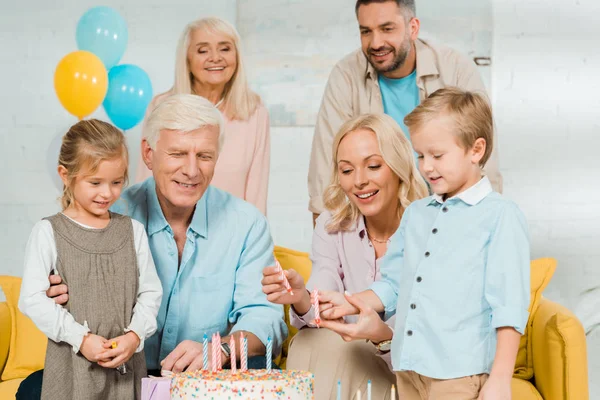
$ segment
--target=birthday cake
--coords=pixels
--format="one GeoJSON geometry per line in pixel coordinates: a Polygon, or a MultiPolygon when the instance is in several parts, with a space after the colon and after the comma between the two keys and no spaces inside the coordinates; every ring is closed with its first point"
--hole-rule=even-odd
{"type": "Polygon", "coordinates": [[[252,369],[243,372],[239,371],[233,373],[229,370],[222,370],[215,372],[200,370],[193,372],[186,372],[174,375],[170,383],[171,399],[184,400],[198,399],[215,400],[278,400],[282,399],[289,400],[313,400],[314,377],[312,373],[304,371],[286,370],[258,370],[252,369]]]}

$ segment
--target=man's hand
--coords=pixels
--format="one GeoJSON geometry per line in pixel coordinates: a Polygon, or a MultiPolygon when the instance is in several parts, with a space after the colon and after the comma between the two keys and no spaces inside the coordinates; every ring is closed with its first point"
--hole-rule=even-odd
{"type": "Polygon", "coordinates": [[[511,377],[505,378],[507,379],[496,377],[490,374],[490,376],[482,388],[478,397],[478,400],[511,400],[511,377]]]}
{"type": "Polygon", "coordinates": [[[321,321],[320,327],[329,329],[339,334],[347,342],[360,339],[367,339],[377,343],[386,340],[392,340],[393,333],[389,326],[382,321],[378,314],[367,304],[354,295],[346,294],[346,299],[350,304],[359,310],[359,317],[357,323],[353,324],[347,324],[341,321],[334,321],[325,319],[321,321]]]}
{"type": "Polygon", "coordinates": [[[110,361],[110,358],[105,358],[102,356],[105,351],[104,345],[107,341],[106,339],[100,336],[88,333],[84,338],[80,347],[80,352],[85,358],[91,362],[95,363],[103,361],[110,361]]]}
{"type": "Polygon", "coordinates": [[[98,364],[103,367],[108,368],[116,368],[126,362],[132,357],[140,343],[140,339],[135,332],[131,331],[124,335],[108,340],[103,344],[104,352],[99,356],[103,359],[108,359],[111,361],[99,361],[98,364]],[[113,343],[115,343],[117,347],[113,348],[113,343]]]}
{"type": "Polygon", "coordinates": [[[61,284],[63,279],[58,275],[49,275],[50,288],[46,292],[47,297],[52,298],[56,304],[61,305],[66,304],[69,298],[68,293],[68,288],[66,284],[61,284]]]}
{"type": "MultiPolygon", "coordinates": [[[[202,343],[189,340],[185,340],[178,345],[160,364],[162,369],[178,373],[184,371],[193,371],[201,369],[203,366],[203,348],[202,343]]],[[[224,355],[222,361],[226,362],[224,355]]]]}
{"type": "Polygon", "coordinates": [[[289,282],[292,289],[293,294],[288,292],[285,287],[281,275],[281,270],[276,266],[271,266],[263,269],[263,278],[261,281],[263,291],[267,296],[267,300],[276,304],[293,304],[299,301],[307,293],[303,277],[292,269],[283,271],[289,282]]]}
{"type": "Polygon", "coordinates": [[[359,313],[359,309],[350,303],[349,303],[344,294],[336,291],[319,291],[320,315],[322,320],[328,319],[331,320],[337,320],[349,315],[354,315],[359,313]]]}

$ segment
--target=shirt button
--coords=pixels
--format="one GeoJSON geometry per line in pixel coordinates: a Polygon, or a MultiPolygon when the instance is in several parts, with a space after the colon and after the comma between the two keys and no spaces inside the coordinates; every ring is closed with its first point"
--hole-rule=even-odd
{"type": "Polygon", "coordinates": [[[437,227],[436,229],[435,227],[432,231],[433,234],[436,234],[438,231],[437,227]]]}
{"type": "Polygon", "coordinates": [[[447,207],[443,207],[442,210],[445,214],[448,210],[448,208],[447,207]]]}
{"type": "Polygon", "coordinates": [[[416,278],[416,282],[420,283],[422,280],[422,276],[421,278],[420,276],[416,278]]]}
{"type": "Polygon", "coordinates": [[[413,335],[413,331],[412,330],[408,330],[407,333],[408,336],[412,336],[413,335]]]}
{"type": "Polygon", "coordinates": [[[414,303],[410,305],[410,308],[414,310],[415,308],[416,310],[416,303],[415,305],[414,303]]]}
{"type": "Polygon", "coordinates": [[[172,334],[173,330],[172,328],[167,328],[167,333],[172,334]]]}
{"type": "Polygon", "coordinates": [[[427,251],[425,254],[425,257],[429,257],[430,256],[430,252],[427,251]]]}

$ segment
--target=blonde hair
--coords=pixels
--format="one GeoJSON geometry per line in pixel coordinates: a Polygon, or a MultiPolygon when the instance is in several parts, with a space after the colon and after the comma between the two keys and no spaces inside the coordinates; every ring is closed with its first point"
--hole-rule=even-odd
{"type": "Polygon", "coordinates": [[[124,187],[128,183],[128,152],[125,138],[121,131],[109,123],[94,119],[80,121],[72,126],[63,137],[59,155],[58,165],[64,167],[67,171],[67,182],[63,187],[63,193],[61,199],[61,205],[63,210],[67,209],[74,201],[73,187],[74,181],[80,175],[83,168],[89,168],[89,173],[94,174],[102,161],[111,160],[117,157],[122,157],[125,166],[124,177],[124,187]]]}
{"type": "Polygon", "coordinates": [[[226,84],[223,95],[224,113],[230,120],[248,120],[255,112],[261,101],[259,96],[250,89],[246,77],[241,49],[241,39],[234,26],[219,18],[211,17],[197,20],[192,22],[187,25],[181,35],[176,49],[175,80],[172,90],[173,94],[193,94],[193,82],[194,78],[189,68],[188,55],[191,34],[197,30],[201,30],[226,36],[233,42],[236,52],[237,67],[230,81],[226,84]]]}
{"type": "Polygon", "coordinates": [[[399,125],[390,116],[383,114],[366,114],[348,121],[340,128],[333,142],[333,171],[330,185],[326,189],[324,193],[324,200],[325,206],[332,214],[332,219],[325,228],[330,232],[349,230],[361,215],[356,205],[348,199],[340,184],[338,172],[337,159],[339,144],[346,135],[360,129],[370,130],[375,134],[381,154],[385,162],[398,178],[400,182],[398,194],[398,210],[399,218],[410,203],[427,196],[428,191],[424,181],[417,169],[412,147],[399,125]]]}
{"type": "Polygon", "coordinates": [[[463,148],[468,149],[472,147],[477,139],[482,138],[486,141],[486,148],[483,156],[479,163],[482,168],[489,159],[493,149],[493,119],[491,107],[486,95],[467,91],[454,87],[447,87],[436,91],[405,117],[404,122],[411,133],[417,131],[426,123],[441,116],[448,116],[454,121],[454,132],[463,148]]]}
{"type": "Polygon", "coordinates": [[[146,140],[151,148],[154,150],[161,130],[165,129],[186,132],[192,131],[207,126],[215,126],[219,127],[218,148],[219,153],[224,145],[225,135],[223,118],[219,110],[208,100],[203,97],[190,94],[179,94],[170,96],[156,106],[149,114],[142,128],[142,135],[146,140]]]}

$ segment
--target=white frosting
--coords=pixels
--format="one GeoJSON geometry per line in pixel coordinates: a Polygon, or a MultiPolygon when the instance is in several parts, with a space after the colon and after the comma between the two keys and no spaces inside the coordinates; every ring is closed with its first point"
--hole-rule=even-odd
{"type": "Polygon", "coordinates": [[[269,373],[265,370],[249,370],[245,372],[239,372],[232,374],[230,370],[222,370],[216,373],[200,370],[195,372],[176,374],[171,381],[171,399],[182,400],[200,399],[206,400],[312,400],[314,396],[313,392],[314,378],[313,374],[305,371],[285,370],[273,370],[269,373]]]}

